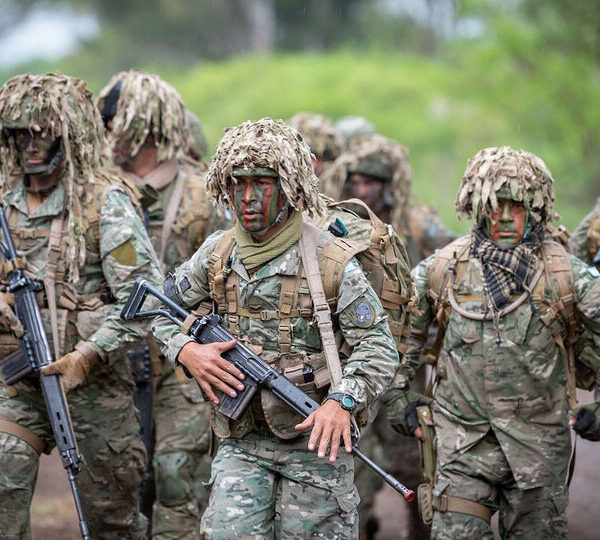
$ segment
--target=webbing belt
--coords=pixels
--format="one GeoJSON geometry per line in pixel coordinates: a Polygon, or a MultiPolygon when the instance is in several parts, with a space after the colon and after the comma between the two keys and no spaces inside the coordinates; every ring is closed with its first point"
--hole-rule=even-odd
{"type": "Polygon", "coordinates": [[[45,443],[41,438],[30,430],[16,423],[6,420],[0,419],[0,431],[13,435],[24,441],[28,444],[40,455],[45,450],[45,443]]]}
{"type": "Polygon", "coordinates": [[[451,512],[467,514],[481,519],[485,521],[489,524],[491,520],[492,513],[488,507],[474,501],[454,496],[441,495],[440,497],[434,497],[433,505],[435,509],[441,512],[451,512]]]}

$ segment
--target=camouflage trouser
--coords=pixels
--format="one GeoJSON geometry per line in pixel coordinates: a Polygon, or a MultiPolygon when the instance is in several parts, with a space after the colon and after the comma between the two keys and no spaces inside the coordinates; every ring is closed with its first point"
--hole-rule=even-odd
{"type": "MultiPolygon", "coordinates": [[[[146,520],[138,510],[138,488],[144,469],[146,457],[145,450],[139,436],[139,420],[133,404],[133,386],[128,367],[123,359],[118,359],[112,369],[103,364],[95,366],[86,383],[67,395],[73,425],[80,451],[85,460],[77,481],[91,536],[95,540],[145,539],[146,520]]],[[[31,538],[29,510],[38,471],[39,456],[29,444],[11,434],[0,432],[0,531],[3,539],[13,540],[31,538]]],[[[44,441],[48,453],[55,445],[39,387],[34,380],[23,380],[15,386],[18,395],[11,397],[4,386],[0,384],[0,419],[11,421],[29,429],[44,441]]]]}
{"type": "Polygon", "coordinates": [[[182,383],[178,381],[176,372],[169,366],[162,365],[164,374],[158,384],[155,396],[155,412],[156,442],[153,461],[156,486],[156,500],[153,507],[152,538],[161,540],[184,539],[199,539],[200,518],[208,502],[208,489],[202,484],[210,479],[210,402],[204,402],[200,390],[195,381],[191,380],[182,383]]]}
{"type": "MultiPolygon", "coordinates": [[[[489,507],[491,511],[500,510],[500,532],[503,539],[537,540],[543,538],[555,540],[567,538],[566,508],[568,500],[568,488],[565,484],[522,490],[518,489],[508,463],[494,435],[490,434],[471,449],[450,463],[439,466],[434,495],[439,496],[443,494],[469,499],[489,507]]],[[[493,540],[494,536],[490,524],[479,518],[462,513],[434,511],[432,527],[432,538],[440,540],[480,539],[493,540]]],[[[564,469],[561,463],[557,468],[564,469]]]]}
{"type": "MultiPolygon", "coordinates": [[[[412,489],[416,491],[417,486],[424,481],[421,466],[420,454],[417,440],[400,435],[392,429],[388,421],[385,406],[381,406],[379,411],[374,421],[361,430],[360,449],[371,457],[388,472],[412,489]]],[[[374,499],[377,491],[383,487],[385,481],[361,461],[355,458],[355,481],[361,500],[359,507],[359,522],[362,535],[366,538],[373,538],[377,527],[377,520],[373,510],[374,499]]],[[[429,538],[430,529],[419,519],[417,503],[412,503],[408,505],[409,519],[409,538],[416,540],[424,540],[429,538]]],[[[408,504],[398,495],[397,504],[402,505],[408,504]]]]}
{"type": "Polygon", "coordinates": [[[224,439],[212,464],[211,480],[213,484],[208,508],[203,516],[201,530],[209,539],[268,539],[279,538],[289,540],[315,538],[342,540],[358,538],[357,493],[353,483],[353,457],[341,451],[335,464],[330,464],[327,459],[319,460],[315,452],[307,452],[308,435],[287,442],[276,438],[265,429],[249,433],[242,439],[224,439]]]}

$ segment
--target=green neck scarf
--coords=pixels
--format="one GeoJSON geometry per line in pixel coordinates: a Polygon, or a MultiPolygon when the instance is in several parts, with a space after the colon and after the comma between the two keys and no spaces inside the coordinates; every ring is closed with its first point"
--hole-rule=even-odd
{"type": "Polygon", "coordinates": [[[271,260],[281,254],[292,245],[299,240],[302,233],[303,225],[303,220],[302,213],[297,211],[291,211],[287,220],[280,230],[274,235],[263,242],[258,242],[254,241],[250,234],[243,229],[237,220],[235,228],[235,237],[241,259],[245,267],[250,270],[259,266],[271,260]]]}

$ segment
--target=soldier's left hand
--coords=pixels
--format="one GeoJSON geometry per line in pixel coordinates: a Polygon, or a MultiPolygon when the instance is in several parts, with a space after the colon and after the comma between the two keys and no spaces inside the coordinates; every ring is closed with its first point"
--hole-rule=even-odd
{"type": "Polygon", "coordinates": [[[92,365],[92,361],[84,356],[81,352],[75,350],[56,361],[42,368],[42,375],[48,375],[57,374],[62,376],[62,384],[65,392],[68,392],[76,387],[84,381],[92,365]]]}
{"type": "Polygon", "coordinates": [[[600,402],[594,402],[589,404],[578,407],[574,412],[575,416],[571,416],[569,423],[578,434],[583,438],[592,441],[600,441],[600,402]]]}
{"type": "Polygon", "coordinates": [[[294,429],[301,431],[313,427],[308,444],[308,449],[314,451],[318,442],[318,457],[321,458],[325,457],[328,446],[331,444],[329,460],[332,464],[336,460],[341,441],[343,440],[346,452],[352,453],[351,426],[351,416],[349,412],[343,409],[337,401],[333,400],[328,400],[315,411],[312,413],[301,423],[296,425],[294,429]]]}

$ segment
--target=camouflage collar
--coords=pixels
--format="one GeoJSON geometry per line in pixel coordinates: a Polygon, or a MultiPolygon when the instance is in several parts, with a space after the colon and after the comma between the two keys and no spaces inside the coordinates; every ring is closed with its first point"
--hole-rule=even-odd
{"type": "Polygon", "coordinates": [[[20,178],[15,184],[13,188],[8,194],[4,196],[4,201],[7,206],[12,206],[24,214],[32,218],[51,217],[58,215],[64,211],[65,207],[65,193],[62,180],[64,172],[59,178],[55,188],[50,192],[48,196],[34,212],[30,214],[27,206],[25,181],[24,177],[20,178]]]}

